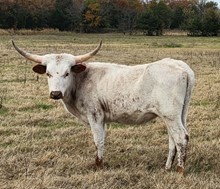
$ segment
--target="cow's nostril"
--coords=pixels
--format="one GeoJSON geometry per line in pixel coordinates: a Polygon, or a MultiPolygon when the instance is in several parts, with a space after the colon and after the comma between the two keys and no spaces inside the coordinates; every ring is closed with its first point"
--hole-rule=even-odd
{"type": "Polygon", "coordinates": [[[63,98],[62,92],[60,91],[52,91],[50,94],[50,98],[57,100],[63,98]]]}

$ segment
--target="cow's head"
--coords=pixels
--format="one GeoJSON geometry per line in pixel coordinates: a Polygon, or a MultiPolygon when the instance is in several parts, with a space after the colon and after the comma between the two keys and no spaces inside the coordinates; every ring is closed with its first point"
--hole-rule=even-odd
{"type": "Polygon", "coordinates": [[[50,98],[55,99],[62,99],[66,94],[68,88],[73,84],[73,80],[74,74],[76,74],[82,72],[86,69],[86,65],[82,63],[87,60],[93,56],[98,52],[101,47],[102,43],[102,41],[100,41],[100,43],[98,47],[92,51],[86,54],[82,55],[76,56],[69,54],[48,54],[41,56],[28,53],[22,50],[15,45],[13,41],[12,42],[12,43],[15,49],[23,56],[27,59],[28,59],[37,63],[33,68],[33,71],[39,74],[47,74],[48,80],[50,98]]]}

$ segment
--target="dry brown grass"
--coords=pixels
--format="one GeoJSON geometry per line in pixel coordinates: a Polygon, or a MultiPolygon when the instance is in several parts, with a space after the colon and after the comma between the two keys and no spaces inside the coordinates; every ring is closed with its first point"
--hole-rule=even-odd
{"type": "Polygon", "coordinates": [[[95,149],[90,130],[82,126],[65,111],[61,103],[49,99],[46,76],[38,76],[31,71],[32,64],[19,56],[13,49],[10,41],[12,37],[5,35],[0,36],[0,175],[0,189],[21,188],[30,189],[45,189],[100,188],[104,189],[115,188],[149,188],[162,189],[166,188],[193,189],[220,189],[220,126],[220,38],[161,37],[125,36],[113,34],[104,35],[79,35],[70,33],[65,35],[45,35],[17,36],[13,37],[17,44],[31,52],[37,53],[64,52],[76,54],[84,53],[92,49],[102,37],[104,44],[102,50],[93,60],[131,64],[148,63],[166,57],[176,58],[186,61],[196,73],[197,82],[193,94],[188,119],[188,124],[190,135],[190,141],[185,176],[181,178],[173,169],[170,173],[163,171],[168,150],[168,135],[163,122],[159,119],[141,126],[131,126],[115,124],[108,125],[106,141],[105,165],[103,170],[96,171],[93,166],[95,154],[95,149]]]}

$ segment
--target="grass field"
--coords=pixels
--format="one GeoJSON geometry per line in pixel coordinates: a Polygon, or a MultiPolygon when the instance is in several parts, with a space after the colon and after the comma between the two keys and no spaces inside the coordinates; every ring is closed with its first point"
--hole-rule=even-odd
{"type": "Polygon", "coordinates": [[[0,35],[0,189],[66,189],[81,188],[120,189],[125,188],[144,189],[220,189],[220,38],[199,38],[175,36],[171,37],[124,36],[119,34],[92,34],[88,35],[82,34],[60,33],[54,35],[0,35]],[[173,169],[170,173],[164,170],[165,163],[168,152],[168,137],[165,125],[159,118],[147,124],[138,126],[113,124],[108,124],[105,149],[104,170],[94,170],[95,148],[90,130],[79,123],[65,111],[61,103],[49,99],[46,76],[39,76],[31,71],[33,64],[21,57],[13,48],[11,44],[12,37],[18,46],[30,52],[39,54],[52,53],[71,53],[76,55],[85,53],[91,50],[98,44],[99,40],[103,38],[103,46],[99,53],[92,61],[102,61],[126,64],[143,64],[169,57],[186,61],[196,73],[196,85],[194,89],[189,112],[188,123],[190,138],[186,168],[184,177],[180,177],[173,169]]]}

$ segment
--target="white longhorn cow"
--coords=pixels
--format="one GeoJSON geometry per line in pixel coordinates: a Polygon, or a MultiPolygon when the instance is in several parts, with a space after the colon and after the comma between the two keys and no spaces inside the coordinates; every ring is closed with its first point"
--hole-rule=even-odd
{"type": "Polygon", "coordinates": [[[169,136],[169,152],[165,168],[170,170],[177,151],[178,159],[177,172],[183,173],[186,156],[186,151],[188,140],[188,134],[186,124],[186,120],[189,103],[194,82],[194,73],[187,64],[182,61],[168,58],[152,63],[132,66],[121,65],[102,62],[83,63],[96,54],[100,49],[102,42],[100,42],[99,46],[91,52],[84,55],[76,56],[69,54],[48,54],[41,56],[28,53],[17,47],[12,40],[14,47],[21,55],[30,60],[39,63],[33,67],[33,71],[40,74],[46,73],[48,77],[48,81],[50,98],[55,99],[61,99],[66,109],[85,124],[90,126],[93,134],[95,144],[97,148],[97,156],[95,162],[98,167],[102,167],[104,143],[105,131],[104,123],[112,122],[116,122],[128,124],[141,124],[158,117],[162,118],[167,127],[169,136]]]}

